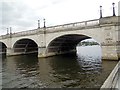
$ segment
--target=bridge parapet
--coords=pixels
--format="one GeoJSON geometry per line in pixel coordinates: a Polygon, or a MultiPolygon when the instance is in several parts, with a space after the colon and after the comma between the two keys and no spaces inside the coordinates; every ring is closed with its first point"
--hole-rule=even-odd
{"type": "Polygon", "coordinates": [[[80,27],[84,27],[91,26],[99,25],[99,19],[95,19],[93,20],[85,21],[72,23],[60,25],[47,27],[46,28],[42,28],[38,29],[40,30],[36,29],[25,31],[20,32],[9,34],[0,36],[0,39],[3,39],[12,37],[23,36],[35,34],[39,33],[43,33],[45,31],[43,30],[50,31],[51,30],[52,31],[56,30],[54,31],[59,30],[60,30],[68,28],[80,27]]]}
{"type": "Polygon", "coordinates": [[[35,34],[41,31],[37,29],[33,29],[33,30],[24,31],[12,34],[13,37],[20,36],[28,35],[35,34]]]}
{"type": "Polygon", "coordinates": [[[108,17],[104,17],[100,19],[100,24],[108,24],[115,23],[120,24],[120,16],[115,16],[111,17],[112,16],[108,17]]]}
{"type": "Polygon", "coordinates": [[[112,17],[103,17],[105,18],[91,20],[79,22],[72,23],[60,25],[52,26],[44,28],[36,29],[25,31],[14,33],[6,35],[4,35],[0,36],[0,39],[3,39],[13,37],[25,36],[30,35],[39,34],[37,33],[42,34],[46,31],[50,32],[60,30],[65,30],[71,28],[80,28],[78,29],[89,27],[93,28],[94,26],[98,26],[102,25],[106,24],[104,25],[109,24],[117,24],[115,23],[119,24],[120,23],[118,19],[119,17],[120,19],[120,16],[116,16],[112,17]]]}
{"type": "Polygon", "coordinates": [[[39,32],[40,33],[42,33],[43,29],[42,27],[40,30],[37,29],[25,31],[15,33],[9,34],[4,35],[0,36],[0,39],[4,39],[14,37],[21,36],[25,36],[29,35],[36,34],[39,32]]]}
{"type": "Polygon", "coordinates": [[[98,25],[103,24],[111,24],[112,22],[112,24],[116,23],[114,24],[119,23],[118,17],[119,19],[120,17],[120,16],[110,17],[112,16],[108,17],[103,17],[105,18],[91,20],[79,22],[72,23],[60,25],[47,27],[46,30],[55,30],[68,28],[77,27],[85,27],[98,25]]]}
{"type": "Polygon", "coordinates": [[[77,27],[85,27],[90,26],[99,25],[99,19],[95,19],[93,20],[85,21],[72,23],[60,25],[48,27],[47,26],[46,30],[55,30],[68,28],[77,27]]]}

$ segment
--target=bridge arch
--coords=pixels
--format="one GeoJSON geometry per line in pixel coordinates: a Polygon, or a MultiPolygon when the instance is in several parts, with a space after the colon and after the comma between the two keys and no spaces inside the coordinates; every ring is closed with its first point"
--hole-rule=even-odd
{"type": "Polygon", "coordinates": [[[1,42],[0,43],[0,54],[6,54],[7,50],[7,47],[5,43],[1,42]]]}
{"type": "Polygon", "coordinates": [[[47,53],[50,54],[59,54],[72,52],[76,51],[76,47],[79,42],[86,39],[90,39],[91,37],[85,35],[79,34],[65,34],[67,35],[63,35],[58,37],[54,39],[48,44],[47,49],[47,53]]]}
{"type": "Polygon", "coordinates": [[[23,38],[18,40],[14,43],[13,48],[15,53],[20,53],[23,54],[21,53],[25,54],[34,53],[38,53],[38,47],[37,43],[33,40],[28,38],[23,38]]]}

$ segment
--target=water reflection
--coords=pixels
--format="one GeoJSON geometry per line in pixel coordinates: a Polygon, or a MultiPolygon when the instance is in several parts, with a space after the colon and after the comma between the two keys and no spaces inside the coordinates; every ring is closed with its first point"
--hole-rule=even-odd
{"type": "MultiPolygon", "coordinates": [[[[116,64],[118,62],[112,61],[113,62],[103,61],[101,59],[101,51],[98,50],[100,49],[95,49],[99,51],[93,51],[93,49],[90,53],[90,49],[89,50],[79,46],[77,54],[56,56],[47,58],[37,58],[37,57],[32,55],[28,56],[29,55],[20,56],[8,57],[5,59],[4,59],[2,64],[3,66],[3,71],[2,69],[3,74],[2,79],[3,77],[3,88],[42,88],[47,87],[51,88],[69,87],[88,88],[100,88],[100,87],[111,71],[116,64]],[[85,50],[87,51],[86,54],[82,52],[85,52],[85,50]],[[91,54],[95,52],[96,53],[95,55],[91,54]]],[[[87,47],[91,49],[96,48],[96,47],[87,47]]]]}
{"type": "Polygon", "coordinates": [[[14,58],[16,65],[16,71],[18,71],[20,75],[21,73],[23,76],[23,74],[27,77],[29,77],[31,75],[35,76],[33,75],[37,73],[34,71],[37,71],[39,66],[38,63],[38,58],[33,56],[28,55],[26,56],[26,55],[21,57],[17,56],[19,57],[14,57],[14,58]],[[23,60],[24,57],[24,62],[23,60]],[[28,57],[29,57],[29,58],[28,59],[28,57]]]}
{"type": "Polygon", "coordinates": [[[99,73],[100,72],[102,68],[102,64],[101,55],[102,55],[101,51],[101,47],[96,45],[97,46],[93,46],[81,47],[77,47],[78,50],[77,55],[77,60],[82,70],[86,72],[83,73],[90,73],[88,74],[99,73]],[[87,51],[88,52],[85,51],[86,49],[87,51]]]}

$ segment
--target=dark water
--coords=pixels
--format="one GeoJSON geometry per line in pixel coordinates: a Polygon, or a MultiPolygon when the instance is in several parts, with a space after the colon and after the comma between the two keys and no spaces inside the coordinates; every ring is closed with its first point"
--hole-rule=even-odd
{"type": "Polygon", "coordinates": [[[78,51],[76,55],[65,55],[57,56],[46,58],[38,58],[35,56],[30,55],[16,56],[12,57],[8,57],[2,60],[2,87],[5,88],[45,88],[43,87],[50,88],[55,88],[68,87],[87,88],[100,88],[100,87],[103,83],[114,67],[117,63],[117,61],[105,61],[101,60],[101,54],[100,47],[96,46],[97,47],[91,47],[93,46],[85,48],[83,47],[76,48],[78,49],[78,51]]]}

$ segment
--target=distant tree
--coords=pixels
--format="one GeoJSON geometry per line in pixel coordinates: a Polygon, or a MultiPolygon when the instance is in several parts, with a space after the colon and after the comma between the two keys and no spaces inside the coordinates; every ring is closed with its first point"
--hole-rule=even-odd
{"type": "Polygon", "coordinates": [[[98,45],[100,44],[94,41],[83,41],[79,43],[78,46],[90,46],[94,45],[98,45]]]}

